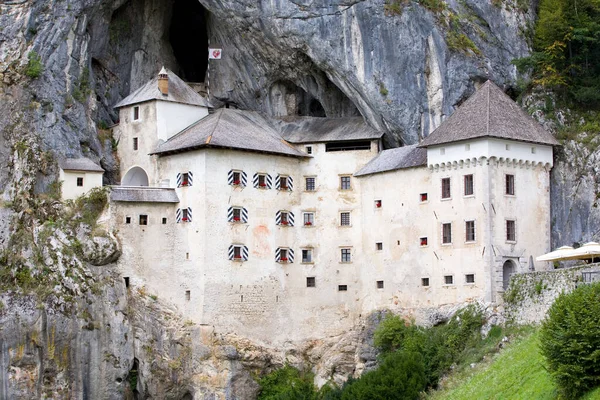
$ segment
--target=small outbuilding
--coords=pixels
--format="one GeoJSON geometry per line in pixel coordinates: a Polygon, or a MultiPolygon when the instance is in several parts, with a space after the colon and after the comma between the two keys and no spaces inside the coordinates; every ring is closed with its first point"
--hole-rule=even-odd
{"type": "Polygon", "coordinates": [[[60,174],[59,178],[62,183],[62,200],[74,199],[86,193],[93,188],[98,187],[102,187],[103,183],[103,176],[104,170],[94,162],[88,158],[83,157],[81,158],[71,158],[62,160],[59,164],[60,168],[60,174]]]}

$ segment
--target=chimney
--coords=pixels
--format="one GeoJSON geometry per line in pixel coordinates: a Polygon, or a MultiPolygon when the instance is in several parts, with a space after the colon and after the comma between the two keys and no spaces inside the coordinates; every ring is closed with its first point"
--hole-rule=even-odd
{"type": "Polygon", "coordinates": [[[169,88],[169,83],[168,74],[165,68],[163,67],[159,73],[158,76],[158,87],[163,96],[167,96],[168,94],[169,88]]]}

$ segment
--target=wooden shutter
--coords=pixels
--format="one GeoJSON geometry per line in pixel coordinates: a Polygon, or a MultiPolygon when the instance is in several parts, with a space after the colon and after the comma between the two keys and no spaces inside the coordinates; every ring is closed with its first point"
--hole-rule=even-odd
{"type": "Polygon", "coordinates": [[[293,263],[294,261],[294,252],[290,247],[288,250],[287,248],[288,257],[288,261],[289,263],[293,263]]]}
{"type": "Polygon", "coordinates": [[[242,246],[242,257],[244,261],[248,261],[249,256],[248,247],[246,246],[242,246]]]}
{"type": "Polygon", "coordinates": [[[176,222],[179,223],[181,222],[182,218],[182,211],[179,207],[176,211],[176,222]]]}
{"type": "Polygon", "coordinates": [[[190,171],[188,171],[188,186],[192,186],[193,184],[193,173],[190,171]]]}
{"type": "Polygon", "coordinates": [[[275,179],[275,189],[278,190],[280,189],[280,175],[277,175],[275,179]]]}
{"type": "Polygon", "coordinates": [[[277,211],[276,214],[276,225],[281,225],[281,211],[277,211]]]}
{"type": "Polygon", "coordinates": [[[192,208],[190,207],[187,208],[188,214],[188,222],[192,222],[192,208]]]}
{"type": "Polygon", "coordinates": [[[181,173],[177,173],[176,182],[177,187],[181,187],[182,185],[182,175],[181,173]]]}
{"type": "Polygon", "coordinates": [[[294,216],[293,212],[288,212],[288,225],[290,226],[294,226],[295,222],[294,224],[294,216]]]}
{"type": "Polygon", "coordinates": [[[268,173],[266,176],[266,180],[267,188],[270,189],[272,188],[272,178],[268,173]]]}
{"type": "Polygon", "coordinates": [[[241,208],[241,219],[243,223],[247,223],[248,221],[248,212],[246,208],[241,208]]]}
{"type": "Polygon", "coordinates": [[[247,187],[247,173],[242,171],[241,173],[240,171],[241,179],[241,185],[245,187],[246,185],[247,187]]]}
{"type": "Polygon", "coordinates": [[[287,190],[289,191],[292,191],[293,189],[293,180],[291,176],[288,176],[287,179],[287,188],[288,186],[287,190]]]}
{"type": "Polygon", "coordinates": [[[233,175],[234,171],[232,170],[231,169],[228,173],[227,181],[228,185],[233,185],[233,179],[234,173],[233,175]]]}

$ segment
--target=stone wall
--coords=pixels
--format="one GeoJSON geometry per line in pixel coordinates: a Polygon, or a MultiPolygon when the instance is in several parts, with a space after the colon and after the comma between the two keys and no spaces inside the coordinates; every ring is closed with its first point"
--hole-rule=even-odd
{"type": "Polygon", "coordinates": [[[563,292],[569,292],[575,289],[577,285],[582,284],[582,272],[591,271],[600,271],[600,264],[592,264],[548,271],[539,271],[516,274],[511,277],[509,288],[504,294],[505,308],[505,314],[507,321],[522,324],[540,323],[545,317],[548,310],[558,296],[563,292]]]}

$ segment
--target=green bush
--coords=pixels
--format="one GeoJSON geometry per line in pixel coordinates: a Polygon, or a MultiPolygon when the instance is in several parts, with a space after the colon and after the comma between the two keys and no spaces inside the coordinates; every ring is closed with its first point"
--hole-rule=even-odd
{"type": "Polygon", "coordinates": [[[377,400],[375,399],[388,400],[401,399],[403,400],[418,399],[420,394],[425,388],[427,380],[425,374],[423,357],[419,353],[404,351],[398,351],[387,356],[377,369],[363,374],[360,379],[350,381],[344,386],[340,400],[377,400]]]}
{"type": "Polygon", "coordinates": [[[27,66],[25,70],[25,74],[29,77],[35,79],[42,75],[43,70],[43,66],[41,62],[41,58],[36,51],[32,51],[28,53],[28,62],[27,66]]]}
{"type": "Polygon", "coordinates": [[[284,367],[274,371],[259,380],[259,384],[261,389],[258,398],[260,400],[318,400],[318,393],[313,383],[314,375],[309,372],[302,372],[291,366],[287,365],[284,367]]]}
{"type": "Polygon", "coordinates": [[[541,329],[540,343],[541,351],[547,361],[548,369],[559,387],[560,394],[565,398],[576,398],[587,391],[600,385],[600,283],[590,285],[585,285],[568,294],[563,293],[559,296],[551,307],[541,329]]]}

